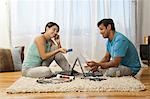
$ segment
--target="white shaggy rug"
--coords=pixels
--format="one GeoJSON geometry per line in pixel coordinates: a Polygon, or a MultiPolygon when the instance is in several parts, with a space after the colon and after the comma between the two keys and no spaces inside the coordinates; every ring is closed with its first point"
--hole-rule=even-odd
{"type": "Polygon", "coordinates": [[[77,78],[74,80],[70,82],[68,82],[56,84],[46,83],[48,84],[41,84],[36,82],[37,79],[35,78],[22,77],[20,78],[8,88],[6,90],[7,93],[37,93],[58,92],[98,92],[113,91],[117,92],[121,91],[124,92],[137,91],[141,91],[145,89],[145,86],[138,80],[133,77],[127,76],[125,77],[121,77],[107,78],[107,80],[97,81],[92,81],[88,79],[83,79],[77,78]]]}

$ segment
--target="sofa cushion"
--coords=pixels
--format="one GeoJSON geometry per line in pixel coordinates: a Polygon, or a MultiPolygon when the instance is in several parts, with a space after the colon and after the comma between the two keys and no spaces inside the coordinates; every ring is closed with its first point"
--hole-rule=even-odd
{"type": "Polygon", "coordinates": [[[0,48],[0,72],[7,72],[14,71],[18,71],[22,69],[22,63],[24,59],[24,46],[20,46],[16,47],[9,49],[0,48]]]}
{"type": "Polygon", "coordinates": [[[17,47],[11,48],[12,57],[14,66],[14,70],[17,71],[21,70],[22,68],[22,64],[24,57],[24,46],[19,46],[17,47]]]}
{"type": "Polygon", "coordinates": [[[3,72],[14,71],[14,66],[12,58],[11,51],[10,49],[6,49],[0,48],[0,72],[3,72]]]}

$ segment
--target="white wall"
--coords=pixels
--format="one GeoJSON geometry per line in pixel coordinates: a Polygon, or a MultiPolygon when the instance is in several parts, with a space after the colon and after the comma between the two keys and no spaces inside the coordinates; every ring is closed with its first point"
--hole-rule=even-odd
{"type": "Polygon", "coordinates": [[[0,0],[0,48],[9,48],[10,46],[10,40],[9,25],[9,6],[8,8],[9,1],[7,0],[0,0]]]}

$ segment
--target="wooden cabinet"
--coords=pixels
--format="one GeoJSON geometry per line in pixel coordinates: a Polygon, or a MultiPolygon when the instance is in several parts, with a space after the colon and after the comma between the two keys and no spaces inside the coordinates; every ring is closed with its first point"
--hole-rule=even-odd
{"type": "Polygon", "coordinates": [[[140,54],[141,60],[147,60],[148,62],[148,66],[150,66],[150,36],[147,36],[146,42],[148,43],[146,44],[140,44],[140,54]]]}
{"type": "Polygon", "coordinates": [[[150,36],[148,36],[144,38],[144,40],[145,44],[140,44],[140,54],[141,60],[147,60],[148,62],[148,66],[150,66],[150,36]]]}
{"type": "Polygon", "coordinates": [[[150,66],[150,44],[141,44],[140,47],[140,54],[141,60],[147,60],[148,62],[148,66],[150,66]]]}

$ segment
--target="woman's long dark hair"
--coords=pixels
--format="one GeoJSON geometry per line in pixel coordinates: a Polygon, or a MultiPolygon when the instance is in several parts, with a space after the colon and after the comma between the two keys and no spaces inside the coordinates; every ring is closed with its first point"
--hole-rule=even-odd
{"type": "Polygon", "coordinates": [[[59,28],[58,24],[57,24],[53,22],[48,22],[45,27],[45,32],[40,33],[43,34],[47,31],[46,30],[47,27],[50,28],[53,26],[57,26],[58,27],[58,31],[56,32],[59,32],[59,28]]]}

